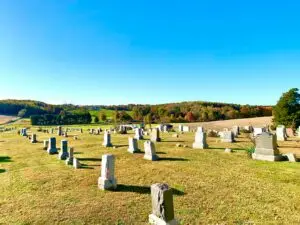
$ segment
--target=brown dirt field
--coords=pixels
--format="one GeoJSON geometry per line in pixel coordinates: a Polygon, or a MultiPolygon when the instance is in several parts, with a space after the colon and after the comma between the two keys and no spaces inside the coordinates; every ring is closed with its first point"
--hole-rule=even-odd
{"type": "Polygon", "coordinates": [[[11,116],[1,115],[0,116],[0,124],[5,124],[13,120],[16,120],[18,117],[11,116]]]}
{"type": "Polygon", "coordinates": [[[194,128],[195,128],[198,126],[202,126],[207,129],[210,129],[221,130],[224,128],[230,128],[235,125],[237,125],[241,127],[244,126],[251,125],[254,127],[262,127],[266,125],[270,125],[272,122],[272,117],[258,117],[256,118],[252,118],[240,119],[230,120],[216,121],[210,122],[190,123],[186,125],[188,125],[194,128]]]}

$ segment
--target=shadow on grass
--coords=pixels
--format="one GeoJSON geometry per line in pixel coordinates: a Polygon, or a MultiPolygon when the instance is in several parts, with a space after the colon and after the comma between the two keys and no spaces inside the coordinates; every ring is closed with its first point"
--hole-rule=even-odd
{"type": "MultiPolygon", "coordinates": [[[[224,152],[226,148],[213,147],[209,147],[208,149],[215,150],[224,150],[224,152]]],[[[237,148],[232,148],[228,147],[234,151],[244,151],[247,149],[237,148]]]]}
{"type": "Polygon", "coordinates": [[[114,147],[119,148],[124,147],[128,147],[128,145],[114,145],[114,147]]]}
{"type": "Polygon", "coordinates": [[[78,160],[83,161],[100,161],[103,159],[99,158],[78,158],[78,160]]]}
{"type": "Polygon", "coordinates": [[[162,152],[155,152],[158,154],[166,154],[168,153],[162,152]]]}
{"type": "Polygon", "coordinates": [[[84,153],[82,152],[74,152],[73,154],[75,155],[82,154],[84,153]]]}
{"type": "Polygon", "coordinates": [[[162,161],[190,161],[188,159],[182,158],[176,158],[167,157],[163,158],[160,158],[157,160],[162,161]]]}
{"type": "Polygon", "coordinates": [[[0,156],[0,163],[12,162],[11,157],[5,156],[0,156]]]}
{"type": "Polygon", "coordinates": [[[280,148],[292,148],[299,149],[299,147],[291,146],[277,146],[280,148]]]}
{"type": "Polygon", "coordinates": [[[94,169],[91,165],[83,164],[80,165],[82,166],[78,169],[94,169]]]}
{"type": "Polygon", "coordinates": [[[3,173],[7,171],[4,169],[0,169],[0,173],[3,173]]]}
{"type": "MultiPolygon", "coordinates": [[[[142,194],[151,194],[151,188],[146,186],[142,186],[128,185],[118,184],[117,187],[116,192],[130,192],[142,194]]],[[[183,196],[185,193],[179,190],[172,188],[172,191],[174,195],[183,196]]]]}
{"type": "Polygon", "coordinates": [[[185,141],[163,141],[160,143],[183,143],[185,141]]]}

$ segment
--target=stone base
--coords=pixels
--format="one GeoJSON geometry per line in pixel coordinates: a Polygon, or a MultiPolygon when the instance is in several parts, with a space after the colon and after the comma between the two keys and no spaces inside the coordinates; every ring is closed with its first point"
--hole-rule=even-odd
{"type": "Polygon", "coordinates": [[[37,143],[37,141],[31,141],[31,143],[37,143]]]}
{"type": "Polygon", "coordinates": [[[112,180],[108,180],[101,177],[99,177],[98,182],[98,188],[102,190],[115,190],[117,187],[117,181],[116,179],[112,180]]]}
{"type": "Polygon", "coordinates": [[[144,155],[144,159],[152,161],[158,161],[159,159],[160,158],[156,155],[144,155]]]}
{"type": "Polygon", "coordinates": [[[73,158],[67,158],[65,162],[66,162],[66,165],[73,165],[73,158]]]}
{"type": "Polygon", "coordinates": [[[57,154],[58,152],[56,148],[51,148],[53,149],[49,149],[46,151],[50,154],[57,154]]]}
{"type": "Polygon", "coordinates": [[[66,160],[68,157],[68,153],[59,153],[58,158],[61,160],[66,160]]]}
{"type": "Polygon", "coordinates": [[[172,220],[167,222],[159,218],[153,214],[150,214],[149,217],[149,223],[155,225],[179,225],[178,221],[175,219],[172,220]]]}
{"type": "Polygon", "coordinates": [[[209,147],[207,145],[203,145],[203,143],[195,143],[197,142],[193,143],[193,147],[192,145],[193,149],[205,149],[209,147]]]}
{"type": "Polygon", "coordinates": [[[130,153],[139,153],[142,152],[138,149],[134,150],[135,149],[128,149],[127,151],[130,153]]]}
{"type": "Polygon", "coordinates": [[[281,155],[267,155],[257,154],[253,153],[252,155],[252,159],[256,160],[269,161],[273,161],[271,162],[278,161],[283,161],[284,159],[285,158],[281,155]]]}

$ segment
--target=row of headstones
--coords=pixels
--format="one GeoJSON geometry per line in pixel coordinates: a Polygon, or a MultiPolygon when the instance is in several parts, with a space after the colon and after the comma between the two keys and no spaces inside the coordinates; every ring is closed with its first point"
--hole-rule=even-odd
{"type": "MultiPolygon", "coordinates": [[[[174,214],[173,197],[172,189],[166,184],[152,184],[151,187],[152,209],[152,213],[149,216],[149,223],[154,224],[170,224],[175,225],[179,224],[175,218],[174,214]]],[[[98,188],[102,190],[117,190],[117,180],[115,177],[115,156],[110,154],[102,155],[101,171],[101,175],[98,179],[98,188]]]]}
{"type": "MultiPolygon", "coordinates": [[[[156,148],[154,142],[150,141],[145,141],[144,144],[144,150],[145,154],[144,155],[144,159],[155,161],[159,159],[159,158],[156,154],[156,148]]],[[[137,130],[141,128],[137,128],[136,131],[136,136],[134,137],[129,137],[128,142],[129,140],[129,145],[128,152],[133,153],[137,153],[141,151],[138,148],[138,140],[142,140],[143,138],[143,137],[139,131],[137,130]]],[[[111,141],[111,136],[110,132],[106,131],[104,134],[104,140],[102,145],[105,147],[113,147],[113,145],[111,141]]]]}
{"type": "Polygon", "coordinates": [[[81,167],[81,165],[78,159],[74,157],[74,150],[72,147],[68,148],[68,141],[66,140],[61,140],[61,148],[59,153],[56,145],[56,138],[54,137],[50,137],[49,140],[44,140],[43,145],[43,149],[48,151],[46,152],[50,155],[60,153],[58,155],[58,159],[63,160],[65,160],[66,164],[69,165],[73,165],[76,169],[81,167]]]}

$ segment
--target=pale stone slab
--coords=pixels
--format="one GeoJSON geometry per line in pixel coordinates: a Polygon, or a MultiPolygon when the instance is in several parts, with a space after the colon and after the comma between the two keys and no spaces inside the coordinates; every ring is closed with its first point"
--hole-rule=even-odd
{"type": "Polygon", "coordinates": [[[68,158],[66,160],[66,164],[69,165],[73,165],[74,154],[74,150],[73,147],[70,147],[69,150],[68,158]]]}
{"type": "Polygon", "coordinates": [[[128,152],[133,153],[135,153],[140,152],[138,148],[138,143],[136,138],[129,137],[128,140],[129,141],[129,145],[128,152]]]}
{"type": "Polygon", "coordinates": [[[113,155],[107,154],[109,155],[104,155],[102,156],[101,175],[98,180],[98,185],[99,189],[104,190],[113,190],[117,188],[117,181],[114,175],[115,165],[115,159],[114,155],[113,155]]]}
{"type": "Polygon", "coordinates": [[[159,158],[156,154],[156,149],[154,143],[150,141],[146,141],[144,144],[144,152],[145,150],[144,159],[145,159],[153,161],[157,161],[159,158]]]}
{"type": "Polygon", "coordinates": [[[234,135],[232,131],[223,131],[221,134],[221,142],[226,143],[230,143],[234,142],[234,135]]]}
{"type": "Polygon", "coordinates": [[[111,135],[107,130],[104,134],[104,140],[102,145],[105,147],[112,147],[113,146],[111,142],[111,135]]]}
{"type": "Polygon", "coordinates": [[[151,134],[151,138],[150,138],[152,142],[160,142],[161,140],[160,136],[160,132],[158,128],[156,128],[152,130],[151,134]]]}
{"type": "Polygon", "coordinates": [[[204,149],[208,148],[208,147],[206,139],[206,133],[202,132],[198,132],[200,131],[196,132],[195,137],[195,142],[193,144],[193,148],[196,149],[204,149]]]}

